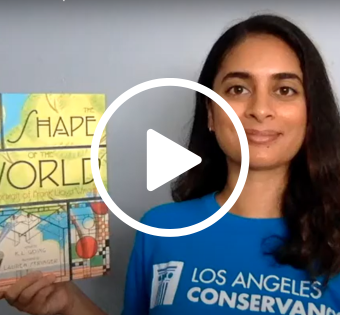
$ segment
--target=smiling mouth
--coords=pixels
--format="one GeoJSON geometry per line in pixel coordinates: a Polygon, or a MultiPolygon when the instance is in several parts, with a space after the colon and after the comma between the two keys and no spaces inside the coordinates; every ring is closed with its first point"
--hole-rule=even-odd
{"type": "Polygon", "coordinates": [[[246,134],[249,144],[262,145],[267,145],[272,143],[276,141],[282,134],[279,132],[272,130],[263,130],[263,131],[251,129],[245,129],[246,134]]]}

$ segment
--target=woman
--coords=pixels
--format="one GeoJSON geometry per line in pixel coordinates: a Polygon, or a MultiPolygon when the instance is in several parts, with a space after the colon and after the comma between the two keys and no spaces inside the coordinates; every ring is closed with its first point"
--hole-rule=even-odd
{"type": "MultiPolygon", "coordinates": [[[[302,31],[286,20],[275,16],[259,15],[246,20],[230,28],[214,45],[204,65],[199,82],[220,94],[232,107],[240,119],[246,131],[250,153],[250,165],[247,180],[242,193],[233,207],[221,220],[203,231],[182,238],[162,238],[138,233],[127,276],[126,297],[123,314],[250,314],[254,312],[288,314],[340,314],[340,123],[339,114],[322,59],[314,46],[302,31]]],[[[143,223],[162,228],[180,228],[198,223],[213,214],[228,199],[238,179],[241,160],[241,152],[237,134],[229,118],[219,106],[198,93],[196,103],[196,109],[189,149],[203,158],[203,162],[179,179],[173,189],[174,203],[162,205],[148,212],[142,219],[143,223]]],[[[31,274],[20,280],[3,295],[14,307],[32,314],[99,315],[103,313],[71,283],[51,284],[56,280],[51,276],[43,278],[40,274],[31,274]]]]}

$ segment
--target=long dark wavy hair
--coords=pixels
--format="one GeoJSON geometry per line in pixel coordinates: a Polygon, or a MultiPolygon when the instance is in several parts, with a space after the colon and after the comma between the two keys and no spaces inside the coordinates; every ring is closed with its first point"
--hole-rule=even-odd
{"type": "MultiPolygon", "coordinates": [[[[322,277],[327,284],[329,279],[340,272],[340,115],[324,63],[317,49],[305,33],[292,23],[284,18],[273,15],[255,15],[233,26],[222,35],[213,46],[202,69],[198,82],[211,89],[222,61],[231,49],[249,34],[269,34],[281,39],[291,47],[298,57],[303,74],[304,87],[307,107],[307,129],[303,145],[290,164],[289,179],[282,198],[282,214],[288,229],[288,236],[272,253],[280,264],[287,264],[299,269],[306,270],[313,279],[322,277]]],[[[196,92],[196,107],[188,149],[202,157],[202,163],[181,176],[172,186],[172,196],[175,202],[198,198],[216,191],[220,191],[225,187],[228,174],[226,158],[219,146],[214,135],[209,132],[208,127],[207,97],[196,92]]]]}

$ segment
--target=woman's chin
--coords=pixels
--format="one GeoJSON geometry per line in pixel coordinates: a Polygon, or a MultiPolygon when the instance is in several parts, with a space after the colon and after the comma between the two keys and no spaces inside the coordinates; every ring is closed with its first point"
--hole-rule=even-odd
{"type": "Polygon", "coordinates": [[[258,171],[265,170],[263,171],[271,170],[283,167],[286,164],[277,160],[271,159],[263,159],[265,158],[259,159],[254,159],[250,158],[249,169],[250,170],[254,170],[258,171]]]}

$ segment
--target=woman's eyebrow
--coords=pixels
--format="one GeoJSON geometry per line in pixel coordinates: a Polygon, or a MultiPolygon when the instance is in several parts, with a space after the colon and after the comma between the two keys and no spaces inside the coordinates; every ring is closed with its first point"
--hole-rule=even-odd
{"type": "MultiPolygon", "coordinates": [[[[251,79],[254,77],[251,73],[247,72],[240,71],[236,71],[234,72],[230,72],[226,74],[223,78],[221,82],[223,83],[226,80],[232,78],[237,78],[247,80],[251,79]]],[[[302,83],[302,79],[296,73],[290,72],[279,72],[281,73],[276,73],[271,75],[272,78],[276,80],[293,79],[297,80],[301,83],[302,83]]]]}
{"type": "Polygon", "coordinates": [[[221,82],[223,83],[226,80],[232,78],[238,78],[248,80],[252,78],[252,76],[251,74],[247,72],[242,72],[238,71],[236,72],[230,72],[226,74],[223,78],[221,82]]]}
{"type": "Polygon", "coordinates": [[[301,84],[302,83],[302,79],[296,74],[291,72],[284,72],[280,73],[277,73],[272,75],[273,78],[277,80],[292,79],[298,80],[301,84]]]}

